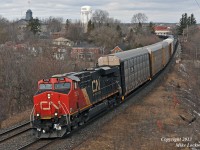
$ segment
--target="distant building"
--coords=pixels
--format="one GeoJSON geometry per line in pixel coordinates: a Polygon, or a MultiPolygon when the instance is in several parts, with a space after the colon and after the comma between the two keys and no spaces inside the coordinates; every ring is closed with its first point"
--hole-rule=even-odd
{"type": "Polygon", "coordinates": [[[54,40],[55,39],[65,36],[65,32],[53,32],[52,34],[51,32],[51,36],[54,40]]]}
{"type": "Polygon", "coordinates": [[[120,52],[124,51],[118,46],[116,46],[112,51],[111,49],[111,54],[120,52]]]}
{"type": "Polygon", "coordinates": [[[92,16],[92,10],[91,6],[82,6],[81,9],[81,22],[84,28],[84,31],[87,32],[87,27],[88,23],[92,16]]]}
{"type": "Polygon", "coordinates": [[[29,9],[28,11],[27,9],[26,16],[25,20],[29,21],[34,18],[32,16],[32,11],[29,9]]]}
{"type": "Polygon", "coordinates": [[[68,54],[67,53],[67,49],[63,48],[61,48],[53,47],[53,53],[54,51],[53,57],[58,60],[62,60],[66,59],[68,54]]]}
{"type": "Polygon", "coordinates": [[[61,37],[53,40],[53,44],[56,45],[69,46],[73,46],[74,44],[71,40],[61,37]]]}
{"type": "Polygon", "coordinates": [[[100,53],[100,48],[96,47],[91,47],[87,48],[83,47],[73,47],[71,51],[71,58],[77,59],[80,60],[94,60],[99,57],[100,53]]]}
{"type": "Polygon", "coordinates": [[[155,30],[156,35],[163,36],[165,36],[171,34],[171,30],[170,27],[164,26],[155,26],[154,30],[155,30]]]}
{"type": "Polygon", "coordinates": [[[30,9],[28,10],[27,10],[26,14],[26,18],[25,19],[21,19],[17,21],[16,21],[19,31],[18,36],[17,34],[17,38],[21,41],[24,40],[24,33],[26,30],[28,24],[31,19],[33,19],[32,15],[32,11],[30,9]]]}

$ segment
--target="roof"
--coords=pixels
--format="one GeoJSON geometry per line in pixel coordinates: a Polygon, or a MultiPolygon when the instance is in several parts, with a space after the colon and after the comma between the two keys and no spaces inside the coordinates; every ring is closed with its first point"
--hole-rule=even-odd
{"type": "Polygon", "coordinates": [[[115,47],[115,48],[111,50],[112,53],[117,51],[118,52],[124,51],[118,46],[115,47]]]}
{"type": "Polygon", "coordinates": [[[32,12],[31,9],[28,9],[27,12],[32,12]]]}
{"type": "Polygon", "coordinates": [[[137,56],[143,54],[148,53],[148,52],[147,48],[143,47],[144,48],[139,48],[130,50],[117,53],[113,54],[110,54],[110,56],[115,56],[119,58],[121,62],[122,61],[128,59],[134,56],[137,56]]]}
{"type": "Polygon", "coordinates": [[[166,30],[164,31],[168,30],[169,32],[170,28],[171,27],[163,26],[155,26],[154,29],[156,31],[161,31],[166,30]]]}
{"type": "Polygon", "coordinates": [[[53,40],[55,41],[69,41],[71,40],[61,37],[59,38],[53,40]]]}
{"type": "Polygon", "coordinates": [[[162,40],[161,42],[156,43],[151,45],[146,46],[147,49],[153,51],[157,51],[157,50],[162,48],[163,44],[162,40]]]}

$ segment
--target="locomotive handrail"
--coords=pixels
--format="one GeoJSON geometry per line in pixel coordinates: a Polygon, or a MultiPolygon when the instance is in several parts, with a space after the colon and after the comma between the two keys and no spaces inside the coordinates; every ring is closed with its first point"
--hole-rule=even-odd
{"type": "Polygon", "coordinates": [[[32,109],[30,116],[30,123],[34,121],[34,113],[36,104],[35,104],[32,109]]]}
{"type": "Polygon", "coordinates": [[[69,115],[69,116],[67,115],[66,115],[67,123],[67,124],[71,123],[70,119],[70,113],[65,104],[63,103],[66,109],[66,110],[65,110],[60,101],[59,100],[59,104],[63,109],[65,113],[66,114],[68,114],[66,112],[67,109],[67,111],[69,115]]]}
{"type": "MultiPolygon", "coordinates": [[[[101,94],[99,95],[94,95],[100,91],[102,91],[107,88],[110,87],[112,87],[111,90],[111,91],[115,91],[113,90],[115,89],[111,86],[115,86],[119,87],[118,83],[116,82],[114,82],[102,88],[99,89],[101,90],[97,90],[97,91],[93,93],[93,96],[100,100],[104,98],[105,96],[101,94]]],[[[118,88],[119,91],[117,92],[120,92],[120,89],[118,88]]],[[[108,95],[108,93],[103,93],[106,94],[108,95]]],[[[121,87],[120,86],[120,88],[121,88],[121,87]]]]}
{"type": "Polygon", "coordinates": [[[103,89],[107,88],[108,87],[116,84],[117,86],[117,82],[115,82],[110,84],[106,86],[105,86],[99,90],[98,90],[95,92],[93,93],[96,93],[102,90],[103,89]]]}

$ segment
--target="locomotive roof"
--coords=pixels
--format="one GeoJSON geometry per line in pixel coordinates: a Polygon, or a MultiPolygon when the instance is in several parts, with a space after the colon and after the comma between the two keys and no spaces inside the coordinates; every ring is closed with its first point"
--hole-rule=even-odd
{"type": "Polygon", "coordinates": [[[89,68],[83,71],[79,72],[72,72],[61,74],[57,74],[52,76],[52,78],[61,78],[66,77],[75,81],[80,81],[81,78],[88,76],[92,73],[97,73],[99,70],[102,74],[102,70],[104,74],[107,73],[109,73],[115,71],[116,68],[106,67],[99,67],[97,68],[89,68]]]}
{"type": "Polygon", "coordinates": [[[146,48],[152,51],[156,51],[162,48],[163,46],[163,41],[150,45],[146,46],[146,48]]]}

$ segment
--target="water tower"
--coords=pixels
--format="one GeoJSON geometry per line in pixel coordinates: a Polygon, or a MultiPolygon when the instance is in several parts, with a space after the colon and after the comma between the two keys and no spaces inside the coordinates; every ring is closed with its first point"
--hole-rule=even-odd
{"type": "Polygon", "coordinates": [[[92,10],[91,6],[82,6],[81,9],[81,22],[84,28],[84,31],[87,32],[87,26],[88,22],[91,18],[92,14],[92,10]]]}

